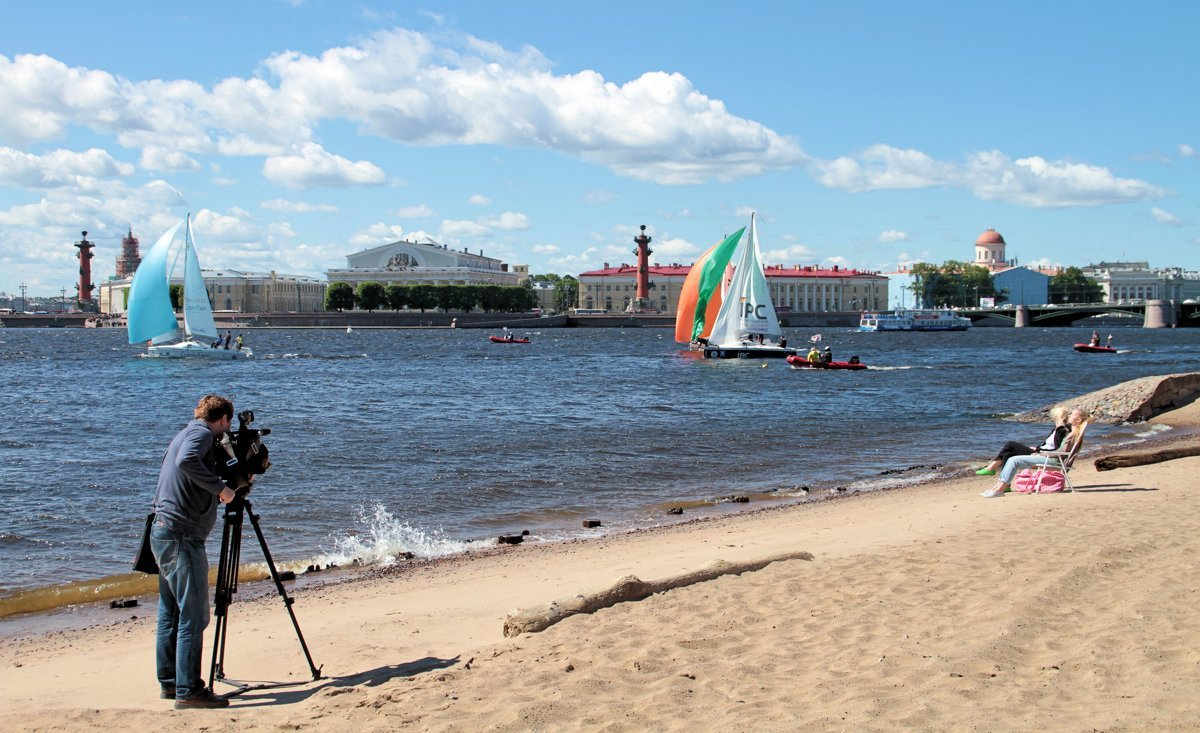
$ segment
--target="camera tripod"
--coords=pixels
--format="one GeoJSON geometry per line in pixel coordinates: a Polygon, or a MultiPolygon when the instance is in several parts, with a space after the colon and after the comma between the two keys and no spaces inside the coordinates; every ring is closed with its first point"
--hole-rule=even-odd
{"type": "Polygon", "coordinates": [[[218,679],[236,689],[225,697],[231,697],[253,689],[265,689],[293,685],[298,683],[276,683],[246,684],[226,679],[224,667],[225,645],[228,628],[228,609],[238,588],[238,572],[240,559],[243,516],[248,514],[275,587],[283,601],[310,669],[314,681],[321,678],[321,669],[315,666],[292,607],[294,599],[289,596],[274,563],[260,526],[258,517],[246,496],[247,490],[239,490],[235,499],[226,505],[220,557],[215,587],[214,614],[216,618],[209,690],[212,693],[218,679]]]}

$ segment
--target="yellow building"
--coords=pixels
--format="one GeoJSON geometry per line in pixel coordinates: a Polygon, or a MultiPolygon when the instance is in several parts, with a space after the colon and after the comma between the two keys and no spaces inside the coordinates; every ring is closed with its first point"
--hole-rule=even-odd
{"type": "MultiPolygon", "coordinates": [[[[272,271],[268,273],[254,273],[231,270],[202,270],[202,276],[214,311],[226,311],[244,313],[283,312],[323,312],[326,283],[318,278],[294,275],[282,275],[272,271]]],[[[98,287],[100,313],[120,315],[127,311],[127,301],[131,278],[119,278],[102,282],[98,287]]],[[[183,278],[173,278],[172,284],[183,285],[183,278]]]]}

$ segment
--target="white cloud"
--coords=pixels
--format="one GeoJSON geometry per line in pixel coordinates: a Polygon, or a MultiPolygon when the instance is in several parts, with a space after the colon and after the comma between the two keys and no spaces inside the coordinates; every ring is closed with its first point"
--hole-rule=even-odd
{"type": "Polygon", "coordinates": [[[556,254],[562,250],[555,244],[539,244],[532,247],[532,251],[534,254],[545,255],[556,254]]]}
{"type": "Polygon", "coordinates": [[[337,206],[329,204],[314,204],[306,202],[299,202],[282,199],[274,199],[261,202],[260,207],[264,209],[269,210],[286,213],[335,213],[339,210],[337,206]]]}
{"type": "Polygon", "coordinates": [[[396,211],[397,216],[405,218],[422,218],[434,216],[434,211],[429,207],[424,204],[420,204],[415,206],[403,207],[396,211]]]}
{"type": "Polygon", "coordinates": [[[1184,222],[1178,217],[1158,207],[1153,207],[1151,211],[1153,218],[1160,223],[1166,224],[1177,227],[1183,226],[1184,222]]]}
{"type": "Polygon", "coordinates": [[[366,249],[397,241],[408,239],[412,241],[409,236],[406,236],[402,227],[398,225],[390,225],[382,223],[377,223],[365,229],[361,230],[350,237],[349,244],[353,247],[359,249],[366,249]]]}
{"type": "Polygon", "coordinates": [[[467,237],[485,237],[491,235],[491,230],[486,226],[477,222],[462,220],[443,220],[441,223],[441,235],[446,238],[467,237]]]}
{"type": "Polygon", "coordinates": [[[0,147],[0,184],[31,188],[75,187],[89,186],[94,179],[131,175],[134,171],[134,166],[116,160],[106,151],[94,147],[83,152],[59,149],[39,156],[7,147],[0,147]]]}
{"type": "Polygon", "coordinates": [[[227,215],[207,209],[202,209],[193,216],[193,228],[201,242],[215,242],[244,244],[255,241],[261,237],[258,226],[253,223],[251,215],[245,210],[233,207],[227,215]]]}
{"type": "Polygon", "coordinates": [[[504,212],[496,217],[480,219],[479,223],[485,226],[497,229],[507,230],[511,231],[528,229],[531,225],[529,217],[524,214],[516,212],[504,212]]]}
{"type": "Polygon", "coordinates": [[[318,186],[341,187],[356,185],[374,185],[383,183],[386,177],[382,170],[368,161],[353,162],[328,152],[315,143],[306,143],[297,154],[270,157],[264,162],[263,175],[268,179],[289,187],[302,188],[318,186]]]}
{"type": "Polygon", "coordinates": [[[490,198],[481,194],[474,194],[469,197],[468,202],[473,205],[488,205],[492,202],[490,198]]]}
{"type": "Polygon", "coordinates": [[[666,239],[655,239],[651,246],[654,253],[652,257],[655,261],[678,260],[700,252],[701,248],[685,239],[679,238],[668,238],[666,239]]]}
{"type": "Polygon", "coordinates": [[[1157,198],[1167,195],[1169,191],[1141,180],[1116,177],[1107,168],[1064,161],[1049,161],[1037,155],[1012,161],[998,150],[974,153],[963,165],[938,161],[921,151],[897,149],[886,145],[873,145],[856,157],[847,156],[830,161],[816,161],[812,167],[816,179],[827,187],[856,192],[889,189],[906,189],[942,186],[966,189],[981,200],[997,200],[1034,207],[1093,206],[1157,198]]]}
{"type": "Polygon", "coordinates": [[[812,262],[815,257],[813,250],[806,246],[798,244],[783,248],[765,249],[762,254],[764,264],[778,264],[787,266],[794,265],[802,265],[806,262],[812,262]]]}
{"type": "Polygon", "coordinates": [[[906,232],[898,230],[887,230],[880,233],[878,240],[880,242],[886,243],[903,242],[908,241],[909,237],[906,232]]]}
{"type": "Polygon", "coordinates": [[[148,146],[143,149],[139,164],[142,169],[153,171],[195,171],[201,168],[200,164],[183,152],[157,146],[148,146]]]}
{"type": "Polygon", "coordinates": [[[1182,158],[1191,158],[1197,156],[1196,150],[1190,144],[1180,144],[1178,149],[1179,153],[1182,158]]]}

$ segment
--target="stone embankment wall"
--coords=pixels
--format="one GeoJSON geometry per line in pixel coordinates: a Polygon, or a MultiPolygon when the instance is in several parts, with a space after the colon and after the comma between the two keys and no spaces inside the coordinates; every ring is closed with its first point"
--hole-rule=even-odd
{"type": "Polygon", "coordinates": [[[1145,377],[1129,381],[1039,409],[1017,415],[1016,419],[1022,421],[1048,421],[1048,411],[1056,406],[1083,408],[1091,414],[1094,421],[1105,423],[1136,422],[1146,420],[1162,412],[1189,404],[1200,394],[1200,373],[1184,373],[1170,375],[1145,377]]]}

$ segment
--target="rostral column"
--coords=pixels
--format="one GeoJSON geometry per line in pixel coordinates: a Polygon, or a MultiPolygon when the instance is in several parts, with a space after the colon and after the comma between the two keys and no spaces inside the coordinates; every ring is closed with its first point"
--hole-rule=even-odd
{"type": "Polygon", "coordinates": [[[645,234],[646,225],[640,225],[641,234],[635,237],[634,241],[637,246],[633,252],[637,257],[637,273],[636,296],[630,305],[629,312],[644,312],[653,309],[649,294],[649,256],[653,252],[648,248],[652,238],[645,234]]]}
{"type": "Polygon", "coordinates": [[[94,255],[91,250],[96,245],[86,239],[87,232],[86,230],[82,232],[81,240],[73,245],[79,249],[79,269],[78,300],[80,310],[93,313],[96,309],[92,296],[93,286],[91,279],[91,260],[94,255]]]}

